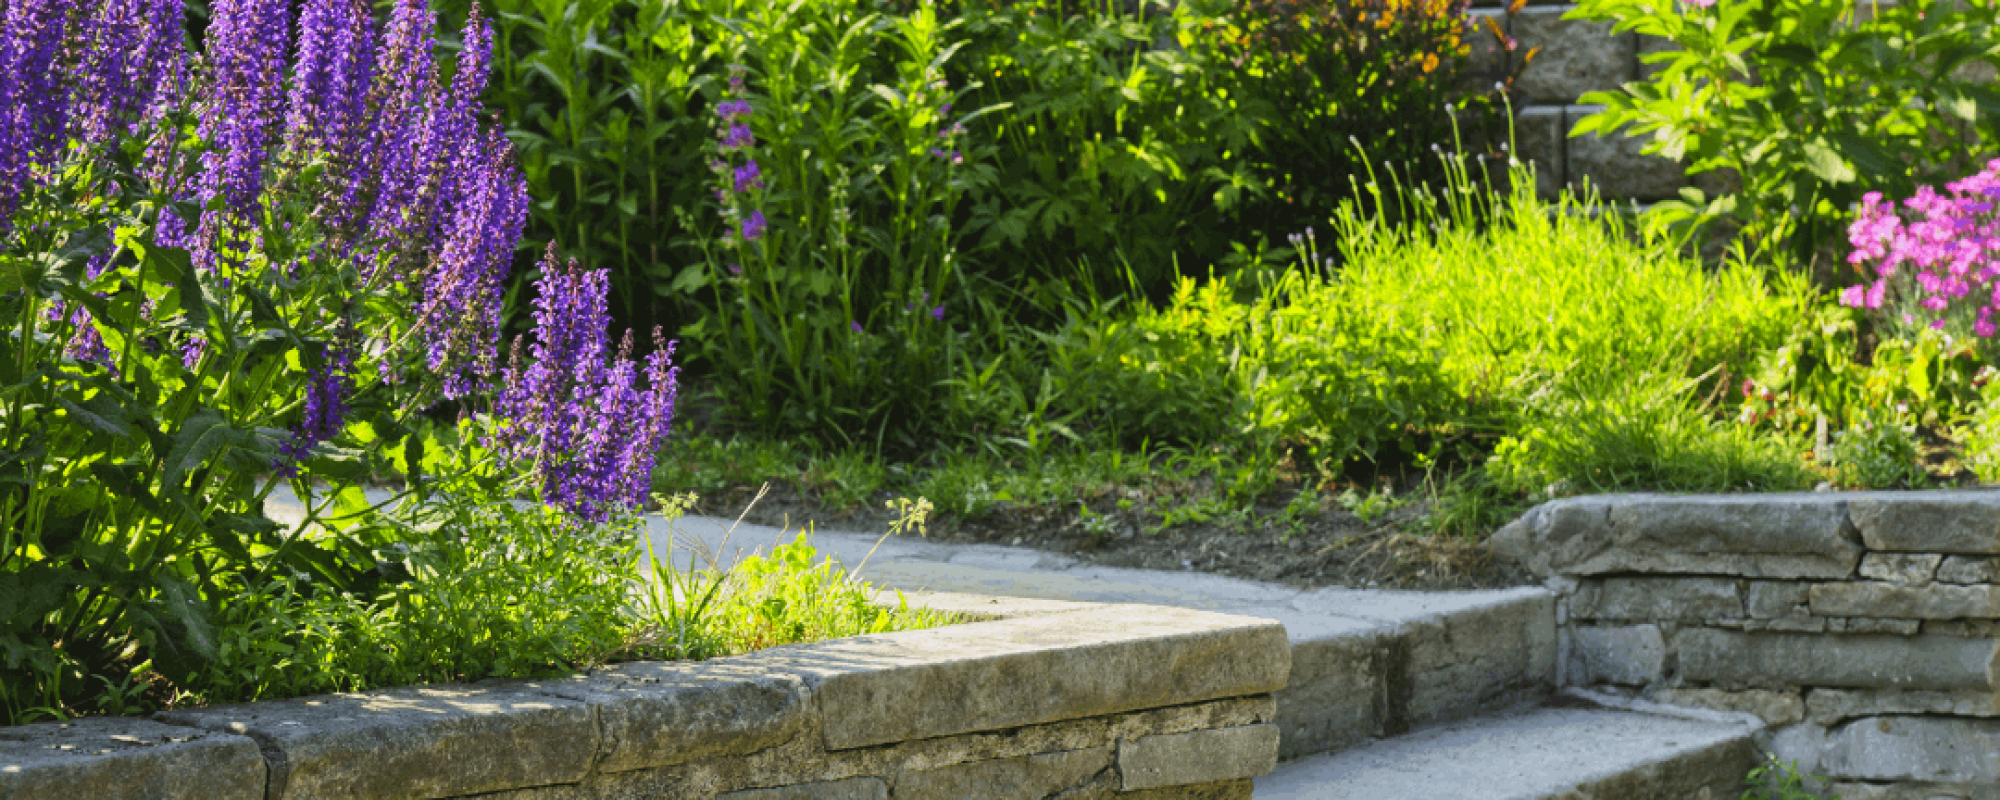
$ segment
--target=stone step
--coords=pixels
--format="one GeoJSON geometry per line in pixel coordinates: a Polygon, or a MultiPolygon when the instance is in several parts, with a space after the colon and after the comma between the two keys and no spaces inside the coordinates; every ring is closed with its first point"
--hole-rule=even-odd
{"type": "Polygon", "coordinates": [[[1759,763],[1760,753],[1752,737],[1759,728],[1753,719],[1628,703],[1603,705],[1587,693],[1571,691],[1535,703],[1285,763],[1254,782],[1258,800],[1413,800],[1448,797],[1457,800],[1722,800],[1741,796],[1746,774],[1759,763]]]}
{"type": "MultiPolygon", "coordinates": [[[[1548,697],[1557,684],[1553,594],[1539,587],[1469,592],[1404,592],[1331,588],[1309,590],[1190,571],[1175,572],[1094,566],[1068,556],[1018,547],[943,544],[914,537],[818,530],[811,541],[821,556],[835,559],[879,587],[909,592],[915,602],[926,592],[968,594],[1056,601],[1163,605],[1274,619],[1285,626],[1293,650],[1289,684],[1277,696],[1282,758],[1293,759],[1548,697]]],[[[687,547],[697,540],[725,566],[754,551],[790,541],[799,533],[709,517],[684,517],[672,525],[655,515],[646,520],[654,554],[683,568],[711,565],[706,559],[693,559],[687,547]]],[[[296,501],[282,490],[266,505],[275,520],[288,524],[304,516],[296,501]]],[[[370,502],[384,502],[390,495],[370,491],[370,502]]]]}

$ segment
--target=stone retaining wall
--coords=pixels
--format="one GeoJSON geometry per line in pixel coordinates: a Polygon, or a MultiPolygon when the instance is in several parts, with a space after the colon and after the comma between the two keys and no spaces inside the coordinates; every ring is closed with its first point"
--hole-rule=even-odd
{"type": "Polygon", "coordinates": [[[1268,620],[1153,606],[994,601],[947,596],[925,605],[958,605],[1003,618],[942,628],[792,646],[703,663],[633,663],[572,679],[423,687],[161,713],[150,719],[100,719],[0,728],[0,798],[212,798],[216,800],[300,798],[672,798],[746,800],[1005,797],[1153,798],[1249,798],[1252,778],[1273,769],[1279,748],[1272,693],[1287,683],[1291,653],[1283,627],[1268,620]]]}
{"type": "Polygon", "coordinates": [[[1541,505],[1493,537],[1495,554],[1530,567],[1557,593],[1558,681],[1564,685],[1611,687],[1656,702],[1754,714],[1769,726],[1759,743],[1808,772],[1826,776],[1845,800],[1996,798],[2000,788],[2000,491],[1950,491],[1681,497],[1636,495],[1573,498],[1541,505]]]}

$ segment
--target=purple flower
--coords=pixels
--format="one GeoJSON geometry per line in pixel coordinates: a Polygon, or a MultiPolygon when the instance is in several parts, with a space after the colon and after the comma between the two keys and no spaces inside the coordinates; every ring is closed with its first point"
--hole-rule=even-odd
{"type": "Polygon", "coordinates": [[[751,107],[746,100],[734,99],[722,103],[717,106],[717,113],[726,121],[734,122],[741,118],[749,116],[752,112],[751,107]]]}
{"type": "Polygon", "coordinates": [[[467,194],[451,216],[439,254],[424,274],[417,323],[428,349],[427,366],[442,377],[444,396],[455,400],[478,392],[478,379],[492,376],[496,370],[491,343],[498,338],[501,329],[506,279],[514,246],[524,229],[529,202],[524,182],[509,161],[506,141],[498,131],[488,131],[466,178],[467,194]]]}
{"type": "Polygon", "coordinates": [[[753,160],[737,168],[733,172],[735,192],[742,193],[754,188],[762,188],[763,184],[760,169],[757,163],[753,160]]]}
{"type": "Polygon", "coordinates": [[[940,321],[944,318],[945,312],[945,308],[941,305],[932,309],[930,313],[931,318],[935,321],[940,321]]]}
{"type": "Polygon", "coordinates": [[[762,212],[753,210],[742,224],[742,236],[747,241],[756,241],[764,235],[767,225],[765,217],[762,212]]]}
{"type": "Polygon", "coordinates": [[[310,371],[305,407],[300,422],[291,429],[291,437],[280,447],[280,456],[272,466],[288,477],[297,475],[297,464],[308,457],[313,447],[334,437],[344,428],[348,410],[347,400],[353,391],[354,353],[351,328],[344,323],[334,343],[322,349],[322,365],[310,371]]]}
{"type": "Polygon", "coordinates": [[[749,147],[755,145],[755,139],[748,126],[741,124],[730,124],[721,145],[724,149],[731,150],[749,147]]]}
{"type": "Polygon", "coordinates": [[[285,0],[217,0],[208,34],[208,61],[211,78],[210,107],[201,115],[200,132],[214,149],[202,156],[206,173],[201,189],[204,196],[222,196],[238,219],[250,219],[262,187],[262,172],[271,139],[281,118],[287,44],[287,10],[285,0]]]}
{"type": "Polygon", "coordinates": [[[646,387],[637,386],[637,366],[631,358],[632,337],[628,331],[616,356],[608,353],[607,270],[584,271],[571,261],[566,270],[558,265],[552,244],[542,264],[543,278],[537,282],[534,339],[525,359],[518,339],[496,403],[496,445],[504,458],[526,466],[543,502],[584,521],[599,522],[643,502],[657,451],[667,437],[677,394],[677,369],[670,366],[674,345],[654,331],[655,350],[646,360],[646,387]]]}
{"type": "Polygon", "coordinates": [[[66,105],[57,85],[67,20],[74,14],[74,3],[67,0],[16,0],[7,4],[0,20],[0,231],[29,187],[34,168],[51,163],[58,153],[66,123],[66,105]]]}
{"type": "Polygon", "coordinates": [[[368,91],[373,78],[374,60],[371,17],[363,0],[308,0],[300,15],[296,60],[285,125],[286,145],[295,150],[326,153],[340,159],[351,155],[362,146],[368,91]]]}
{"type": "Polygon", "coordinates": [[[851,321],[850,326],[853,333],[858,334],[865,334],[865,330],[861,323],[857,321],[851,321]]]}

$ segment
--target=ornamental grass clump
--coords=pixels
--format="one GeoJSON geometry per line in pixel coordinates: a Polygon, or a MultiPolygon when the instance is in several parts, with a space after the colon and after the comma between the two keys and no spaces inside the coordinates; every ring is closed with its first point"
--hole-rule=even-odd
{"type": "Polygon", "coordinates": [[[449,81],[436,64],[437,14],[422,0],[397,0],[382,27],[359,0],[306,0],[296,18],[276,0],[216,0],[200,43],[187,41],[181,0],[27,0],[9,4],[0,25],[0,400],[0,723],[190,703],[536,672],[585,662],[620,645],[633,584],[632,520],[673,409],[672,346],[656,337],[643,362],[607,347],[602,277],[547,265],[534,348],[506,370],[498,358],[505,281],[530,205],[508,141],[479,105],[494,36],[476,8],[465,21],[449,81]],[[283,487],[304,506],[299,519],[274,519],[264,502],[283,487]],[[398,472],[405,480],[394,500],[370,502],[362,484],[398,472]],[[457,413],[458,433],[427,421],[457,413]],[[520,510],[507,502],[523,495],[543,502],[520,510]]]}

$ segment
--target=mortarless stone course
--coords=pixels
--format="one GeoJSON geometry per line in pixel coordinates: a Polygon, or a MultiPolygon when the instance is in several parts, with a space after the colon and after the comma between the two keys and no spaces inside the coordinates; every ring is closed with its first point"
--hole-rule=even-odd
{"type": "Polygon", "coordinates": [[[1517,53],[1540,47],[1539,52],[1515,83],[1515,90],[1530,102],[1540,104],[1571,104],[1587,92],[1615,90],[1636,76],[1636,39],[1632,33],[1612,33],[1613,23],[1562,19],[1568,7],[1525,8],[1513,19],[1512,34],[1518,42],[1517,53]]]}
{"type": "Polygon", "coordinates": [[[1267,620],[1153,606],[1045,603],[992,621],[795,646],[697,664],[624,664],[572,679],[429,686],[162,713],[160,720],[118,719],[15,727],[0,733],[0,797],[160,798],[459,798],[490,800],[779,800],[790,798],[1032,797],[1233,800],[1250,797],[1251,778],[1272,769],[1280,747],[1273,691],[1287,683],[1291,649],[1281,626],[1267,620]],[[902,712],[907,736],[855,745],[883,728],[882,717],[856,713],[856,704],[872,696],[902,712]],[[980,692],[1012,700],[1015,708],[1000,709],[980,692]]]}
{"type": "Polygon", "coordinates": [[[1826,776],[1849,797],[1906,800],[2000,797],[2000,584],[2000,523],[2000,491],[1950,491],[1677,497],[1634,495],[1572,498],[1541,505],[1492,537],[1495,554],[1537,572],[1559,599],[1563,683],[1635,687],[1652,702],[1755,715],[1768,727],[1759,740],[1782,760],[1797,761],[1800,771],[1826,776]]]}
{"type": "Polygon", "coordinates": [[[1925,619],[1948,620],[1967,618],[2000,618],[2000,586],[1959,586],[1937,585],[1914,587],[1874,582],[1820,584],[1811,588],[1809,606],[1816,616],[1870,616],[1921,620],[1925,619]]]}

